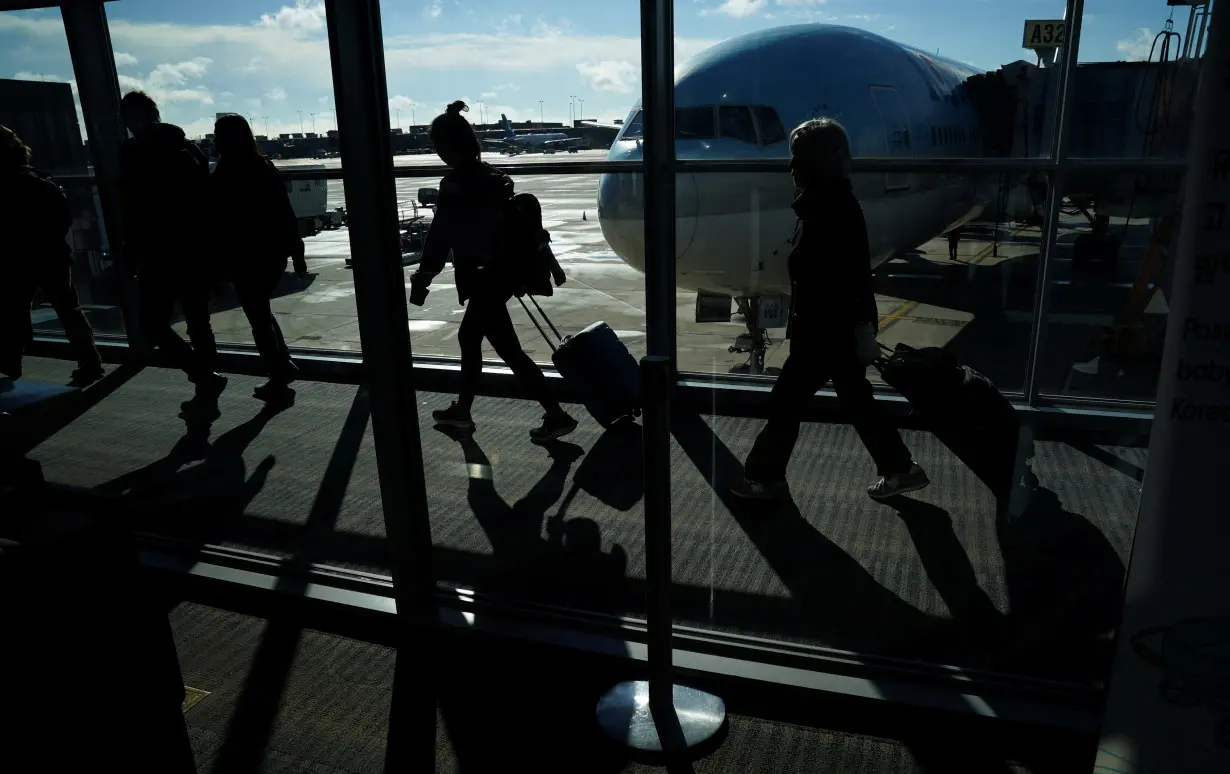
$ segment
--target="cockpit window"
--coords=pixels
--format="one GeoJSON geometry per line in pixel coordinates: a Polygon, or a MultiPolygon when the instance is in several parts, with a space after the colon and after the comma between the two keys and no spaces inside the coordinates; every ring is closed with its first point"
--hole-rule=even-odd
{"type": "MultiPolygon", "coordinates": [[[[676,108],[675,130],[677,139],[710,139],[716,136],[716,127],[714,117],[714,107],[710,106],[676,108]]],[[[620,137],[621,140],[641,139],[643,135],[643,110],[639,110],[628,124],[620,137]]]]}
{"type": "Polygon", "coordinates": [[[743,106],[721,105],[719,109],[719,128],[721,137],[739,140],[753,145],[757,143],[757,138],[749,107],[743,106]]]}
{"type": "Polygon", "coordinates": [[[786,140],[787,136],[780,118],[774,108],[766,106],[752,106],[751,110],[755,113],[761,135],[761,141],[763,145],[771,145],[786,140]]]}
{"type": "Polygon", "coordinates": [[[716,136],[713,106],[702,106],[698,107],[676,108],[675,125],[676,139],[710,139],[716,136]]]}

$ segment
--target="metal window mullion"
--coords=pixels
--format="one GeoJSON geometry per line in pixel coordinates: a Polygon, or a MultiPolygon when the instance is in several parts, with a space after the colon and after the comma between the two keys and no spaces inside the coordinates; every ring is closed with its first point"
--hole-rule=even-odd
{"type": "Polygon", "coordinates": [[[400,616],[420,612],[434,604],[435,582],[431,564],[432,548],[412,364],[394,180],[392,172],[389,121],[379,0],[325,0],[343,175],[365,380],[370,392],[372,426],[386,532],[394,550],[394,589],[400,616]]]}
{"type": "Polygon", "coordinates": [[[676,298],[675,294],[676,220],[674,69],[673,0],[641,0],[641,23],[644,184],[646,193],[644,219],[646,265],[645,269],[647,354],[668,357],[674,369],[676,342],[676,298]]]}
{"type": "Polygon", "coordinates": [[[1054,249],[1062,200],[1069,164],[1066,156],[1071,123],[1073,87],[1078,59],[1084,0],[1067,0],[1066,17],[1068,21],[1057,104],[1057,111],[1051,148],[1051,158],[1056,164],[1048,189],[1047,204],[1040,244],[1039,267],[1030,340],[1025,371],[1024,391],[1028,405],[1036,406],[1038,395],[1037,370],[1045,340],[1048,314],[1052,299],[1050,289],[1054,260],[1054,249]]]}
{"type": "MultiPolygon", "coordinates": [[[[79,0],[61,3],[60,9],[89,143],[89,155],[94,167],[94,174],[82,176],[98,188],[102,219],[113,261],[123,262],[122,203],[120,189],[120,145],[127,136],[120,117],[120,91],[107,20],[102,0],[79,0]]],[[[135,314],[135,293],[131,283],[122,279],[127,272],[117,272],[121,286],[121,313],[126,322],[127,345],[138,345],[142,342],[135,314]]]]}

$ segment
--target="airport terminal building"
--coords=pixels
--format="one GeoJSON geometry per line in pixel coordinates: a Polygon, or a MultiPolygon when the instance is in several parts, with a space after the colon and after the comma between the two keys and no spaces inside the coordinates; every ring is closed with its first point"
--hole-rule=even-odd
{"type": "MultiPolygon", "coordinates": [[[[162,599],[154,630],[171,621],[185,703],[173,726],[199,770],[276,770],[277,760],[333,771],[378,771],[406,752],[391,741],[422,717],[398,704],[424,680],[439,692],[439,751],[487,771],[541,754],[543,771],[622,771],[637,754],[709,757],[709,770],[868,771],[1226,771],[1230,761],[1225,503],[1215,492],[1230,436],[1226,212],[1230,11],[1209,0],[1141,0],[1132,47],[1101,36],[1110,13],[1094,0],[1066,0],[1061,19],[1014,18],[1011,46],[971,41],[968,57],[896,30],[747,16],[747,30],[710,40],[722,4],[641,3],[639,49],[611,30],[577,43],[575,30],[503,20],[495,32],[432,32],[450,8],[382,0],[326,0],[184,18],[147,0],[0,0],[0,38],[17,76],[0,80],[0,122],[18,134],[69,199],[73,283],[108,371],[98,382],[70,385],[74,353],[47,291],[35,292],[21,378],[0,381],[0,539],[35,545],[19,508],[77,525],[49,530],[47,568],[104,534],[124,544],[125,569],[81,569],[82,617],[122,595],[89,574],[109,572],[162,599]],[[128,270],[120,98],[140,87],[215,165],[214,118],[241,114],[283,181],[305,248],[306,274],[284,273],[269,306],[298,369],[290,404],[271,406],[251,397],[266,375],[241,295],[219,270],[234,257],[213,253],[199,269],[226,387],[207,422],[185,407],[195,388],[141,332],[142,279],[128,270]],[[478,376],[460,363],[467,312],[451,262],[421,299],[409,300],[429,233],[451,190],[429,131],[437,106],[408,98],[455,74],[440,63],[474,47],[537,53],[549,44],[579,61],[503,68],[522,85],[463,82],[482,159],[536,198],[564,283],[507,305],[512,330],[578,427],[563,439],[531,443],[544,411],[487,339],[478,376]],[[867,496],[880,474],[863,443],[870,431],[828,380],[802,391],[786,419],[781,374],[830,375],[797,326],[812,308],[845,308],[857,290],[833,280],[800,295],[798,251],[807,187],[790,160],[793,130],[814,118],[837,118],[849,147],[848,181],[865,225],[810,241],[821,264],[866,236],[881,357],[846,363],[842,385],[865,379],[929,485],[895,498],[867,496]],[[740,500],[746,462],[768,423],[786,444],[799,430],[776,500],[740,500]],[[472,376],[478,385],[469,433],[437,424],[472,376]],[[616,355],[597,364],[571,359],[596,334],[616,355]],[[254,748],[233,736],[240,722],[256,727],[254,748]],[[183,53],[168,54],[164,35],[176,24],[183,53]],[[611,95],[628,103],[619,119],[605,117],[611,95]],[[612,413],[605,395],[623,389],[628,405],[612,413]]],[[[214,243],[209,233],[243,214],[216,202],[186,211],[167,259],[214,243]]]]}

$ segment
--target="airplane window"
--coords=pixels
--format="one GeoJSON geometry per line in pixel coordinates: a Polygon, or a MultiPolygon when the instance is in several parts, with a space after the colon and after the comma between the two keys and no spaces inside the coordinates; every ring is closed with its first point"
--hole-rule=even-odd
{"type": "Polygon", "coordinates": [[[676,139],[708,139],[716,136],[714,121],[714,112],[712,106],[702,106],[698,107],[676,108],[675,125],[676,139]]]}
{"type": "Polygon", "coordinates": [[[643,136],[643,125],[642,118],[643,110],[638,110],[633,118],[627,124],[620,138],[629,140],[639,138],[643,136]]]}
{"type": "Polygon", "coordinates": [[[786,140],[787,135],[780,118],[774,108],[766,106],[752,106],[760,127],[761,141],[764,145],[769,145],[786,140]]]}
{"type": "MultiPolygon", "coordinates": [[[[713,112],[713,106],[694,107],[680,108],[676,110],[676,138],[712,138],[716,136],[716,130],[713,112]]],[[[638,110],[636,114],[628,123],[620,136],[621,140],[639,139],[643,137],[643,110],[638,110]]]]}
{"type": "Polygon", "coordinates": [[[754,144],[758,141],[752,119],[750,109],[745,106],[737,106],[721,105],[719,109],[719,123],[720,135],[725,138],[730,138],[754,144]]]}

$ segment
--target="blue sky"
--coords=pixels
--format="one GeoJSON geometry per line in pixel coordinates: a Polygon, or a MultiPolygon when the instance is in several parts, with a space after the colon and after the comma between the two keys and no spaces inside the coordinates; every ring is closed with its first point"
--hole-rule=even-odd
{"type": "MultiPolygon", "coordinates": [[[[639,94],[639,3],[635,0],[382,0],[391,119],[404,125],[426,122],[451,99],[464,98],[472,105],[471,119],[505,113],[516,120],[568,121],[571,96],[583,100],[584,117],[607,121],[624,116],[639,94]]],[[[184,126],[193,137],[211,129],[214,112],[234,111],[253,116],[256,131],[287,132],[304,129],[322,131],[333,127],[331,74],[322,3],[311,0],[117,0],[106,5],[122,88],[144,88],[161,101],[164,119],[184,126]]],[[[676,57],[681,60],[718,41],[757,29],[806,21],[853,25],[987,69],[1032,55],[1020,47],[1024,19],[1062,18],[1061,0],[676,0],[676,57]]],[[[59,13],[55,10],[0,13],[0,77],[73,81],[73,73],[59,13]]],[[[1142,59],[1171,11],[1164,0],[1086,0],[1081,61],[1142,59]]],[[[1185,32],[1188,9],[1176,8],[1175,30],[1185,32]]]]}

